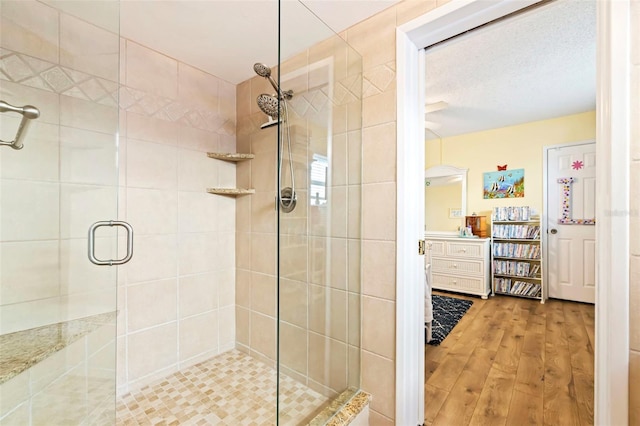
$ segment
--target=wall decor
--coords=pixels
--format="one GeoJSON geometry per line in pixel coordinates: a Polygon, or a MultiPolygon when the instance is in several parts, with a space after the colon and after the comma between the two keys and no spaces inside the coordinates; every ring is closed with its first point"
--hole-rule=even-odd
{"type": "Polygon", "coordinates": [[[574,176],[566,178],[558,178],[556,182],[562,184],[561,201],[562,211],[561,218],[557,219],[559,224],[572,225],[595,225],[595,219],[573,219],[571,216],[571,196],[572,184],[575,180],[574,176]]]}
{"type": "Polygon", "coordinates": [[[508,170],[483,173],[483,184],[484,198],[487,199],[512,198],[524,198],[524,169],[514,169],[512,170],[508,170]]]}

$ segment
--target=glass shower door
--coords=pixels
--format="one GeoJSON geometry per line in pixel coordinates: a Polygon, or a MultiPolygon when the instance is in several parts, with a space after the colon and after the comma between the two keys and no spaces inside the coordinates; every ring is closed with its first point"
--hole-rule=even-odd
{"type": "MultiPolygon", "coordinates": [[[[115,266],[95,266],[88,257],[88,231],[93,222],[118,219],[118,165],[119,11],[117,2],[57,2],[55,7],[38,1],[1,1],[0,6],[0,99],[15,107],[34,106],[40,113],[31,121],[22,138],[22,150],[0,145],[0,424],[115,424],[116,289],[117,279],[115,266]]],[[[95,255],[99,260],[119,258],[117,232],[110,227],[97,229],[95,235],[95,255]]],[[[9,141],[16,137],[22,117],[18,111],[0,112],[0,140],[9,141]]]]}

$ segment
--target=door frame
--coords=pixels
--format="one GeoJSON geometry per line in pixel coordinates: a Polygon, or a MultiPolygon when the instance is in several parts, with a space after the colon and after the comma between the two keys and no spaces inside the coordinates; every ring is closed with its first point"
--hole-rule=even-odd
{"type": "MultiPolygon", "coordinates": [[[[596,154],[599,162],[597,172],[596,278],[598,283],[596,290],[596,323],[594,424],[615,424],[624,425],[628,424],[629,344],[629,305],[615,301],[629,301],[629,166],[628,156],[630,141],[630,0],[605,0],[597,2],[597,37],[596,154]]],[[[537,0],[453,0],[401,26],[396,29],[397,96],[397,165],[396,324],[396,423],[408,425],[424,424],[424,343],[423,339],[424,294],[423,259],[417,253],[415,241],[424,238],[424,199],[420,204],[424,166],[424,62],[423,47],[445,39],[535,3],[537,0]]]]}
{"type": "Polygon", "coordinates": [[[544,293],[548,299],[550,291],[549,271],[548,240],[548,229],[547,225],[548,211],[548,157],[549,151],[559,148],[577,146],[595,143],[596,139],[590,139],[581,141],[563,143],[545,146],[542,147],[543,153],[542,177],[543,187],[543,202],[542,215],[540,224],[541,228],[541,241],[543,245],[542,255],[543,255],[543,281],[545,288],[544,293]]]}

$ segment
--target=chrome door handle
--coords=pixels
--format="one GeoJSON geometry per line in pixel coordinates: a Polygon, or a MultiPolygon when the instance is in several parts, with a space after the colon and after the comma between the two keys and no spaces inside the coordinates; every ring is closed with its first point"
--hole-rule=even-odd
{"type": "Polygon", "coordinates": [[[130,261],[133,255],[133,229],[131,225],[123,221],[99,221],[92,224],[89,230],[88,247],[88,253],[89,259],[93,264],[102,266],[103,265],[107,265],[111,266],[124,264],[130,261]],[[121,259],[100,260],[95,257],[95,233],[98,228],[105,226],[120,226],[125,228],[127,232],[127,253],[125,257],[121,259]]]}

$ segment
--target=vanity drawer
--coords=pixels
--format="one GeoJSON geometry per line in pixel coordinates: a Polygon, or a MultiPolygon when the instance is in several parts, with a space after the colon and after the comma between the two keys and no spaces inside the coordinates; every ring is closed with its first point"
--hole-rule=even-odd
{"type": "Polygon", "coordinates": [[[484,262],[480,260],[469,260],[445,258],[440,258],[432,257],[432,269],[434,273],[438,272],[450,274],[456,274],[473,275],[482,277],[484,272],[484,262]]]}
{"type": "Polygon", "coordinates": [[[458,291],[475,294],[482,294],[486,293],[485,285],[485,281],[481,278],[463,277],[433,273],[432,277],[433,281],[432,287],[435,289],[440,289],[458,291]]]}
{"type": "Polygon", "coordinates": [[[446,242],[444,241],[432,240],[427,239],[426,242],[429,247],[430,244],[431,256],[441,256],[445,255],[446,249],[446,242]]]}
{"type": "Polygon", "coordinates": [[[475,244],[467,242],[454,242],[448,241],[446,248],[446,254],[449,256],[471,258],[476,258],[483,259],[485,255],[484,252],[485,242],[475,244]]]}

